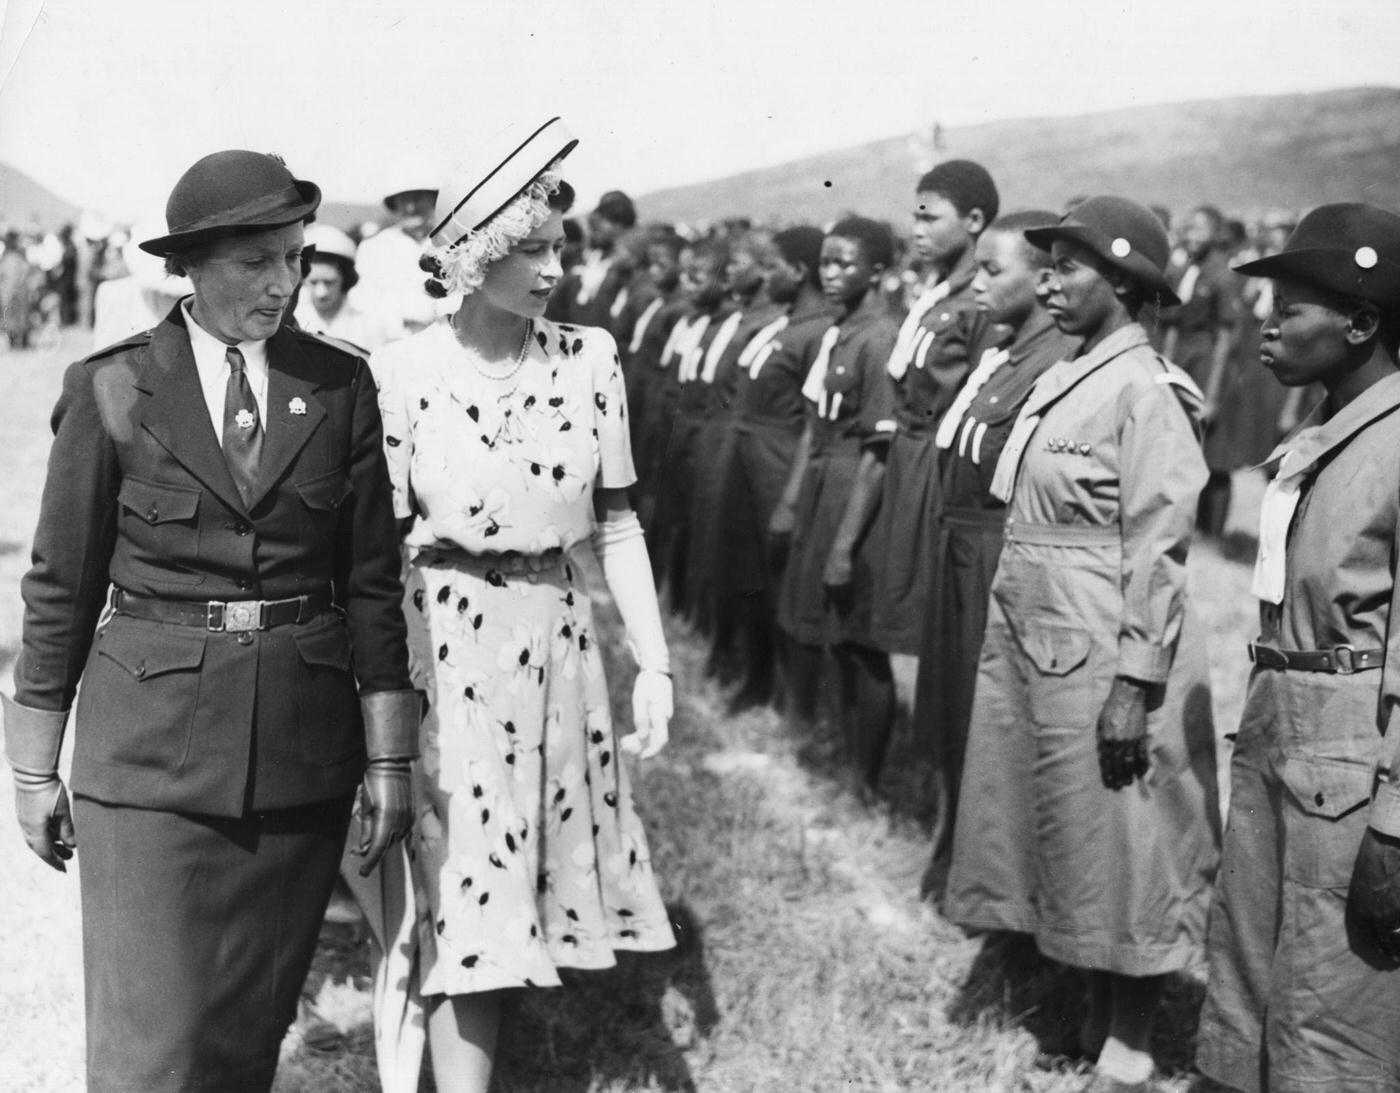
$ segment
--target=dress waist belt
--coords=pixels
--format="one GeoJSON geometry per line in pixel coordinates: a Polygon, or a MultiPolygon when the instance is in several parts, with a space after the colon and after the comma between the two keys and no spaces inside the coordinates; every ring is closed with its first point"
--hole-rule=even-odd
{"type": "Polygon", "coordinates": [[[1328,649],[1305,650],[1287,650],[1252,641],[1248,646],[1250,661],[1265,669],[1303,671],[1347,675],[1364,670],[1383,667],[1385,649],[1371,649],[1359,650],[1346,643],[1328,649]]]}
{"type": "Polygon", "coordinates": [[[1008,518],[1006,523],[1005,538],[1007,543],[1018,542],[1033,545],[1092,547],[1099,546],[1121,546],[1121,536],[1118,528],[1087,525],[1030,523],[1008,518]]]}
{"type": "Polygon", "coordinates": [[[465,567],[487,571],[494,570],[507,575],[537,573],[560,566],[568,554],[561,547],[553,547],[536,554],[517,551],[477,553],[447,546],[438,545],[424,548],[412,560],[413,565],[419,567],[446,566],[465,567]]]}
{"type": "Polygon", "coordinates": [[[329,591],[276,600],[214,601],[183,601],[136,595],[117,588],[112,594],[112,609],[118,613],[153,621],[199,627],[212,632],[236,632],[271,629],[278,626],[306,622],[330,610],[333,605],[329,591]]]}

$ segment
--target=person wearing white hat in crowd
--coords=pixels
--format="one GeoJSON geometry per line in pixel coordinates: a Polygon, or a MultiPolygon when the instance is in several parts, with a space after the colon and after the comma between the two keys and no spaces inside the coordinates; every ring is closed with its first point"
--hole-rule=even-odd
{"type": "Polygon", "coordinates": [[[361,242],[356,259],[362,297],[370,304],[392,318],[401,321],[407,333],[415,332],[430,324],[442,313],[436,301],[424,293],[419,263],[437,199],[437,191],[430,183],[437,173],[426,164],[409,161],[401,165],[396,173],[397,179],[382,201],[395,221],[361,242]]]}
{"type": "Polygon", "coordinates": [[[188,277],[169,275],[161,259],[142,250],[138,241],[161,235],[165,221],[154,219],[134,224],[130,237],[122,247],[122,259],[128,271],[127,276],[104,281],[97,286],[94,301],[93,346],[98,349],[138,332],[152,329],[163,320],[178,300],[194,292],[188,277]]]}
{"type": "Polygon", "coordinates": [[[403,324],[378,310],[365,305],[363,294],[354,292],[359,280],[356,264],[356,244],[347,234],[329,225],[312,224],[306,231],[306,242],[311,251],[310,266],[295,312],[296,322],[305,331],[338,339],[369,353],[404,334],[403,324]]]}
{"type": "Polygon", "coordinates": [[[654,756],[666,744],[672,703],[669,663],[645,542],[625,492],[634,482],[622,372],[613,338],[604,330],[557,324],[545,318],[545,306],[561,277],[562,210],[571,196],[558,165],[577,143],[559,118],[478,145],[473,162],[441,196],[424,263],[431,293],[463,297],[457,312],[375,354],[396,513],[408,559],[405,587],[412,676],[429,696],[418,785],[423,795],[410,857],[417,905],[416,951],[396,952],[411,976],[409,1007],[388,1006],[377,1017],[412,1027],[413,991],[423,998],[437,1088],[485,1091],[493,1071],[503,991],[559,984],[559,967],[602,968],[615,964],[615,950],[664,950],[675,944],[620,753],[654,756]],[[636,734],[619,741],[612,719],[591,607],[572,552],[590,538],[640,669],[632,698],[636,734]]]}

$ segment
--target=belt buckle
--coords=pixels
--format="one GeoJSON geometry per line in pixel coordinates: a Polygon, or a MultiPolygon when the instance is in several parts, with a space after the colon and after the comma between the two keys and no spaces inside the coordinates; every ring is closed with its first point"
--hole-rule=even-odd
{"type": "Polygon", "coordinates": [[[1340,644],[1332,650],[1333,673],[1340,675],[1352,675],[1357,671],[1353,657],[1356,649],[1350,644],[1340,644]]]}
{"type": "Polygon", "coordinates": [[[1249,646],[1250,658],[1258,666],[1269,669],[1281,670],[1288,668],[1288,659],[1282,651],[1258,642],[1251,642],[1249,646]]]}
{"type": "Polygon", "coordinates": [[[260,630],[262,626],[262,601],[254,600],[250,601],[231,601],[223,604],[223,624],[222,629],[226,632],[242,632],[260,630]]]}

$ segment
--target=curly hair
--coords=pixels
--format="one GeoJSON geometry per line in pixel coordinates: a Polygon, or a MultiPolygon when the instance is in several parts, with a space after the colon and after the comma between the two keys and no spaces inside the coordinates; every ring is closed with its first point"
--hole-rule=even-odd
{"type": "Polygon", "coordinates": [[[431,275],[424,285],[430,296],[440,299],[454,293],[469,294],[481,286],[490,265],[507,255],[511,249],[544,222],[554,210],[565,210],[573,203],[574,191],[559,175],[560,159],[556,159],[525,188],[482,225],[455,242],[441,247],[427,247],[420,261],[420,268],[431,275]]]}

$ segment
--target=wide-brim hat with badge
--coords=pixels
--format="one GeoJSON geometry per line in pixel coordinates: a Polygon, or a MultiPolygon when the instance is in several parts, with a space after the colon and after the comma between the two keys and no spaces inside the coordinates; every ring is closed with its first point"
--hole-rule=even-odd
{"type": "Polygon", "coordinates": [[[1279,253],[1232,267],[1238,272],[1249,276],[1287,279],[1309,284],[1331,292],[1377,304],[1387,312],[1400,311],[1400,214],[1364,203],[1339,203],[1320,206],[1303,216],[1279,253]]]}
{"type": "Polygon", "coordinates": [[[551,165],[571,152],[578,142],[561,118],[553,116],[542,124],[531,127],[513,126],[471,148],[449,185],[440,189],[434,225],[429,234],[429,242],[436,247],[449,247],[481,228],[544,173],[551,165]]]}
{"type": "Polygon", "coordinates": [[[1132,276],[1162,306],[1175,306],[1181,302],[1164,275],[1170,256],[1170,242],[1161,221],[1150,209],[1129,199],[1107,195],[1088,197],[1064,215],[1056,225],[1025,230],[1024,236],[1036,248],[1048,251],[1055,240],[1075,241],[1092,251],[1108,264],[1132,276]]]}
{"type": "Polygon", "coordinates": [[[279,156],[243,150],[226,150],[203,157],[183,174],[173,189],[166,206],[167,234],[138,244],[142,250],[163,258],[219,238],[278,228],[307,220],[321,204],[321,191],[315,183],[294,178],[279,156]]]}

